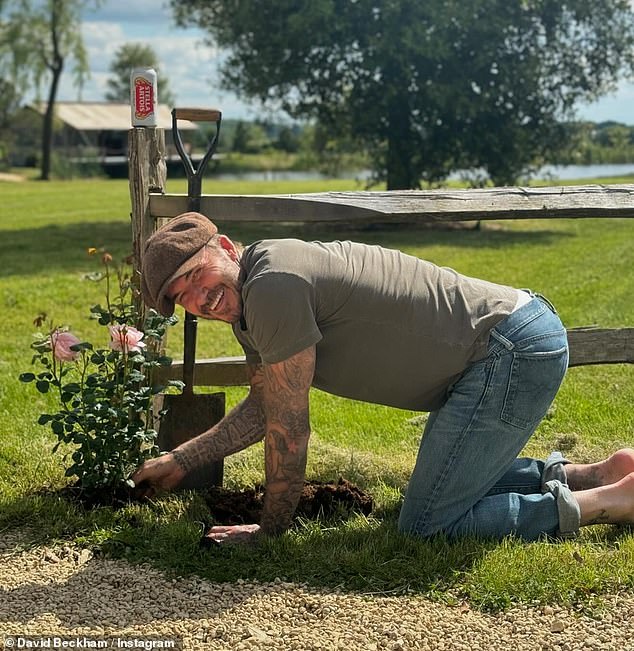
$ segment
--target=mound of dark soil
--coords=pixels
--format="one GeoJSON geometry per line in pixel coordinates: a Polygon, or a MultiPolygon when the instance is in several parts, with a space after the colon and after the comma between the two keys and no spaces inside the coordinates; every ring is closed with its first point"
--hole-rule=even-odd
{"type": "Polygon", "coordinates": [[[74,484],[72,484],[53,490],[48,488],[39,491],[39,495],[50,496],[57,496],[81,507],[86,510],[102,507],[111,507],[117,509],[128,505],[133,502],[138,502],[140,501],[133,490],[125,485],[100,489],[87,489],[74,484]]]}
{"type": "MultiPolygon", "coordinates": [[[[332,482],[328,483],[311,481],[305,483],[295,517],[310,519],[322,518],[327,519],[337,516],[346,516],[353,512],[361,513],[367,515],[373,510],[373,500],[371,496],[344,478],[340,478],[337,483],[332,482]]],[[[234,491],[221,487],[213,487],[205,489],[202,494],[209,509],[211,521],[215,524],[228,525],[258,523],[263,506],[264,486],[257,487],[241,491],[234,491]]],[[[107,506],[117,509],[134,502],[140,501],[134,490],[124,485],[114,488],[99,490],[87,490],[75,485],[69,485],[56,490],[44,489],[41,494],[58,496],[82,507],[87,510],[107,506]]]]}
{"type": "MultiPolygon", "coordinates": [[[[307,519],[326,518],[357,512],[367,515],[373,510],[373,497],[341,477],[337,483],[327,483],[311,481],[305,483],[295,517],[302,517],[307,519]]],[[[218,486],[205,490],[205,499],[215,524],[229,525],[258,523],[263,504],[264,490],[262,486],[242,491],[231,491],[218,486]]]]}

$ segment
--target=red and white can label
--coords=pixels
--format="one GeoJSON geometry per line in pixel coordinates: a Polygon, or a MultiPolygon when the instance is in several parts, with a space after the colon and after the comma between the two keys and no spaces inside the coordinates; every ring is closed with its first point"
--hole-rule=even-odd
{"type": "Polygon", "coordinates": [[[130,80],[132,119],[132,126],[156,126],[157,122],[157,117],[156,113],[158,100],[157,95],[157,76],[155,71],[149,67],[144,69],[136,69],[132,71],[130,80]]]}
{"type": "Polygon", "coordinates": [[[145,119],[153,112],[154,100],[154,90],[152,84],[145,79],[139,77],[135,79],[135,117],[138,119],[145,119]]]}

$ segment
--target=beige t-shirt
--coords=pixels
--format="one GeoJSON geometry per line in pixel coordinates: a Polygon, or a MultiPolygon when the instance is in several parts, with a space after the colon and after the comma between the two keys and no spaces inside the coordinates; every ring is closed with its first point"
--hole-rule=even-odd
{"type": "Polygon", "coordinates": [[[518,295],[517,289],[468,277],[395,250],[345,241],[325,243],[283,239],[260,241],[246,248],[242,258],[242,277],[243,319],[232,328],[250,363],[274,363],[284,360],[312,345],[316,345],[316,365],[313,385],[330,393],[360,400],[403,408],[426,411],[437,409],[444,401],[447,388],[456,380],[469,364],[484,357],[490,329],[514,310],[518,295]]]}

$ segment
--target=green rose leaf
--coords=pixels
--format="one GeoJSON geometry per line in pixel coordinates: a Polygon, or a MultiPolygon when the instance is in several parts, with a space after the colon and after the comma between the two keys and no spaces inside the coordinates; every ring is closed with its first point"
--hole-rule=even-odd
{"type": "Polygon", "coordinates": [[[141,382],[145,379],[145,375],[141,372],[137,370],[132,370],[129,374],[129,379],[134,382],[141,382]]]}
{"type": "Polygon", "coordinates": [[[64,431],[64,426],[62,421],[57,420],[53,420],[51,423],[51,428],[53,432],[54,433],[59,436],[63,435],[64,431]]]}

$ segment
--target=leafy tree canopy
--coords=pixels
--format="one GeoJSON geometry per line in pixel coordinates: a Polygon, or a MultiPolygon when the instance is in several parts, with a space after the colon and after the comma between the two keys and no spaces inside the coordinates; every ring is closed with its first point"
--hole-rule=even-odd
{"type": "Polygon", "coordinates": [[[130,98],[130,74],[132,69],[139,67],[154,68],[158,76],[158,93],[159,103],[174,107],[175,99],[170,87],[169,80],[160,70],[161,66],[155,51],[151,46],[137,43],[126,43],[118,48],[110,65],[110,71],[112,75],[107,81],[107,88],[106,99],[110,101],[129,102],[130,98]]]}
{"type": "Polygon", "coordinates": [[[359,146],[370,153],[378,178],[386,179],[390,189],[418,187],[421,182],[436,183],[454,169],[483,167],[496,184],[510,182],[564,142],[565,132],[558,123],[574,114],[574,106],[581,101],[591,101],[613,89],[621,74],[631,73],[634,61],[634,13],[628,0],[338,0],[277,0],[268,4],[256,0],[170,0],[179,24],[194,24],[208,31],[210,41],[230,52],[222,71],[224,84],[240,94],[283,109],[293,117],[313,119],[334,134],[351,136],[359,146]]]}

